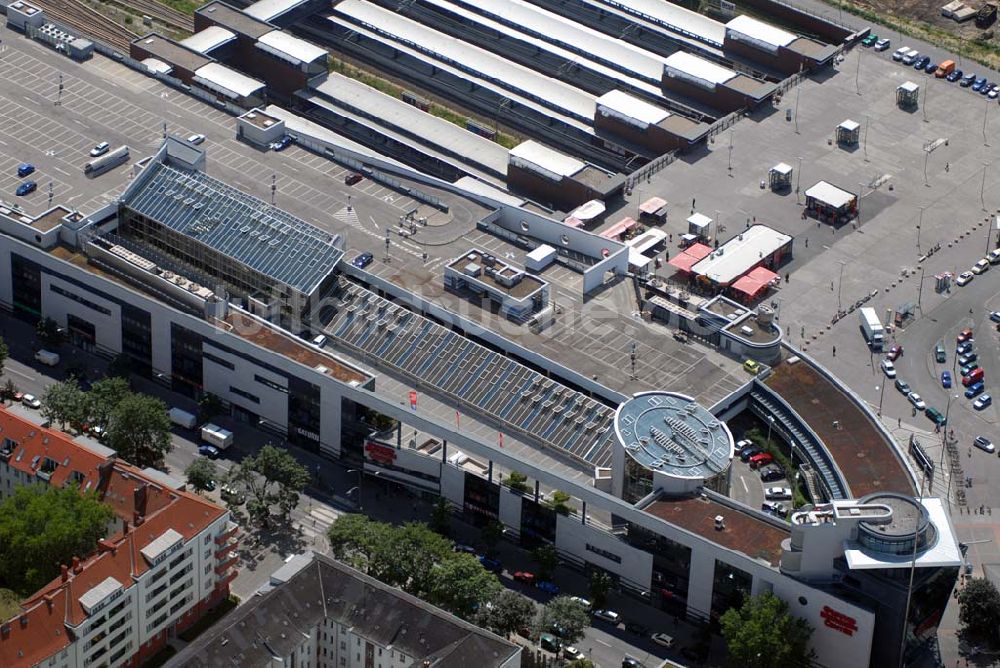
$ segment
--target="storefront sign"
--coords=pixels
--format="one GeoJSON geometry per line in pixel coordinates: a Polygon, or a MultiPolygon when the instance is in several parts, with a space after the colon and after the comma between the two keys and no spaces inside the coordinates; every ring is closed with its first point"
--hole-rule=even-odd
{"type": "Polygon", "coordinates": [[[858,629],[857,623],[855,619],[844,614],[834,610],[828,606],[824,606],[821,612],[821,616],[824,620],[825,626],[841,632],[851,637],[858,629]]]}
{"type": "Polygon", "coordinates": [[[393,464],[396,458],[396,453],[393,447],[369,441],[365,446],[365,450],[367,458],[376,462],[384,464],[393,464]]]}

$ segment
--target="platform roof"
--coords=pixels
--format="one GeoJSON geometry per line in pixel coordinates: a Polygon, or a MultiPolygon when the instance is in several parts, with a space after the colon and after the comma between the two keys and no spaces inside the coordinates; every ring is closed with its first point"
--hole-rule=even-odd
{"type": "Polygon", "coordinates": [[[358,81],[335,73],[330,73],[327,80],[315,87],[316,92],[327,98],[411,136],[438,147],[460,159],[465,158],[471,163],[484,165],[497,174],[502,175],[506,173],[509,156],[508,150],[493,141],[472,133],[450,122],[427,113],[358,81]]]}
{"type": "MultiPolygon", "coordinates": [[[[659,82],[662,76],[663,58],[658,55],[642,49],[622,40],[610,36],[522,0],[476,0],[476,11],[489,15],[501,23],[554,44],[562,45],[573,51],[621,70],[627,70],[644,79],[659,82]]],[[[423,0],[429,4],[458,13],[463,8],[448,0],[423,0]]]]}
{"type": "Polygon", "coordinates": [[[616,0],[608,3],[625,11],[683,34],[694,36],[700,40],[716,46],[723,46],[725,34],[725,26],[720,22],[682,7],[674,3],[663,0],[616,0]]]}
{"type": "Polygon", "coordinates": [[[304,4],[310,0],[260,0],[245,8],[243,12],[252,17],[267,22],[271,21],[304,4]]]}
{"type": "Polygon", "coordinates": [[[258,38],[257,47],[295,64],[316,62],[327,59],[327,50],[280,30],[274,30],[258,38]]]}
{"type": "Polygon", "coordinates": [[[791,241],[792,237],[764,225],[754,225],[732,238],[715,251],[692,267],[693,272],[707,277],[716,283],[728,285],[759,263],[761,259],[773,253],[791,241]]]}
{"type": "Polygon", "coordinates": [[[820,181],[805,191],[806,198],[814,198],[835,209],[839,209],[847,205],[856,198],[855,194],[844,190],[836,186],[825,181],[820,181]]]}
{"type": "Polygon", "coordinates": [[[210,26],[181,41],[180,44],[202,54],[206,54],[211,51],[223,45],[236,39],[236,34],[224,28],[217,26],[210,26]]]}
{"type": "Polygon", "coordinates": [[[218,63],[211,63],[198,69],[195,73],[195,80],[209,88],[229,97],[236,98],[246,98],[264,89],[266,84],[218,63]]]}
{"type": "Polygon", "coordinates": [[[797,39],[796,35],[746,15],[739,15],[724,25],[724,27],[775,47],[783,47],[787,46],[797,39]]]}
{"type": "Polygon", "coordinates": [[[595,109],[595,96],[510,61],[498,55],[449,36],[376,5],[360,0],[345,0],[334,7],[334,11],[352,21],[358,22],[395,41],[410,45],[443,61],[454,64],[464,71],[481,74],[485,78],[498,82],[502,86],[524,94],[587,123],[592,123],[595,109]]]}
{"type": "Polygon", "coordinates": [[[156,162],[146,167],[141,178],[122,196],[124,206],[237,262],[308,295],[332,272],[343,255],[340,238],[198,171],[186,170],[156,162]]]}
{"type": "Polygon", "coordinates": [[[212,62],[211,59],[187,47],[181,45],[156,33],[150,33],[133,41],[135,45],[151,54],[155,58],[175,68],[179,68],[192,72],[212,62]]]}
{"type": "Polygon", "coordinates": [[[510,157],[525,161],[562,177],[571,177],[585,168],[586,163],[561,153],[533,140],[527,140],[510,150],[510,157]]]}
{"type": "Polygon", "coordinates": [[[670,112],[655,106],[622,91],[615,89],[597,98],[597,104],[623,115],[651,125],[656,125],[671,116],[670,112]]]}
{"type": "Polygon", "coordinates": [[[150,57],[143,60],[142,64],[151,72],[159,74],[169,74],[173,69],[173,67],[159,59],[150,57]]]}
{"type": "Polygon", "coordinates": [[[705,59],[683,51],[677,51],[666,58],[665,65],[668,69],[672,68],[684,74],[716,85],[724,83],[737,76],[736,72],[705,59]]]}

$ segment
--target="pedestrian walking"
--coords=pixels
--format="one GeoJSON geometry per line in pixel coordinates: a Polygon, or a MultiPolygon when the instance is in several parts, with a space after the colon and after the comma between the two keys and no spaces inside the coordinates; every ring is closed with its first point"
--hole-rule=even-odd
{"type": "Polygon", "coordinates": [[[897,428],[901,428],[901,418],[897,418],[897,428]]]}
{"type": "Polygon", "coordinates": [[[832,350],[833,356],[834,357],[836,357],[836,346],[833,346],[832,350]]]}

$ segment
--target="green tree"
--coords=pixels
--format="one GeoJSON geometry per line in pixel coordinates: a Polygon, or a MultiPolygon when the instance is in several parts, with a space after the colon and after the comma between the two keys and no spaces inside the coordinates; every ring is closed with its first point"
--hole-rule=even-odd
{"type": "Polygon", "coordinates": [[[546,503],[546,505],[556,512],[562,515],[569,515],[572,509],[568,504],[572,497],[567,493],[561,490],[553,490],[551,497],[546,503]]]}
{"type": "Polygon", "coordinates": [[[46,317],[38,321],[36,328],[36,335],[43,345],[50,347],[57,348],[62,345],[65,337],[63,330],[60,328],[57,322],[50,318],[46,317]]]}
{"type": "Polygon", "coordinates": [[[223,405],[222,401],[217,395],[210,393],[206,393],[199,402],[199,421],[203,423],[208,422],[213,418],[223,412],[223,405]]]}
{"type": "Polygon", "coordinates": [[[81,390],[76,377],[71,377],[63,381],[53,384],[46,388],[41,397],[41,413],[46,419],[64,429],[68,425],[78,431],[82,430],[82,426],[86,423],[90,413],[89,400],[86,393],[81,390]]]}
{"type": "Polygon", "coordinates": [[[584,658],[578,658],[566,664],[566,668],[596,668],[595,664],[590,659],[584,658]]]}
{"type": "Polygon", "coordinates": [[[6,383],[0,389],[0,396],[5,401],[13,401],[19,391],[19,389],[12,379],[7,379],[6,383]]]}
{"type": "Polygon", "coordinates": [[[493,556],[496,552],[497,547],[506,530],[503,525],[496,521],[491,521],[484,526],[480,531],[480,539],[485,548],[485,553],[489,556],[493,556]]]}
{"type": "Polygon", "coordinates": [[[373,548],[378,542],[391,540],[389,533],[390,526],[385,524],[374,521],[362,514],[349,513],[338,516],[330,526],[327,533],[331,555],[336,559],[342,561],[363,572],[368,572],[369,555],[373,548]]]}
{"type": "Polygon", "coordinates": [[[476,625],[488,629],[501,636],[506,637],[520,629],[530,627],[536,613],[536,606],[531,600],[517,592],[507,589],[502,589],[487,605],[483,605],[478,608],[472,620],[476,625]]]}
{"type": "Polygon", "coordinates": [[[517,471],[511,471],[507,479],[507,486],[513,491],[524,493],[528,492],[529,490],[527,483],[528,478],[524,473],[517,471]]]}
{"type": "Polygon", "coordinates": [[[298,502],[300,494],[310,482],[310,475],[308,469],[297,461],[288,451],[266,444],[256,455],[248,455],[230,472],[230,479],[244,487],[248,493],[247,511],[251,517],[265,527],[270,526],[272,507],[277,506],[281,518],[286,519],[298,502]]]}
{"type": "Polygon", "coordinates": [[[814,630],[805,620],[791,615],[787,603],[771,594],[767,593],[760,596],[746,598],[740,609],[730,608],[720,618],[722,635],[726,642],[729,656],[733,664],[755,668],[778,665],[805,665],[812,656],[807,644],[814,630]]]}
{"type": "Polygon", "coordinates": [[[170,423],[165,404],[159,399],[144,394],[129,394],[121,400],[110,415],[106,443],[124,459],[139,467],[151,466],[159,463],[171,448],[170,433],[170,423]]]}
{"type": "Polygon", "coordinates": [[[583,637],[584,631],[590,624],[590,620],[586,610],[580,605],[566,596],[558,596],[549,601],[543,608],[536,621],[536,629],[537,633],[550,632],[554,628],[559,628],[559,634],[566,644],[571,644],[583,637]]]}
{"type": "Polygon", "coordinates": [[[114,411],[123,400],[131,394],[128,381],[119,377],[106,377],[94,383],[89,393],[89,418],[92,424],[107,429],[114,411]]]}
{"type": "Polygon", "coordinates": [[[451,529],[451,509],[450,502],[443,497],[439,497],[433,505],[430,522],[430,527],[436,532],[443,536],[449,537],[451,529]]]}
{"type": "Polygon", "coordinates": [[[218,470],[214,462],[204,457],[199,457],[190,464],[185,471],[186,479],[191,486],[198,491],[207,491],[218,478],[218,470]]]}
{"type": "Polygon", "coordinates": [[[964,588],[960,589],[958,597],[959,607],[959,621],[967,630],[984,638],[992,640],[996,638],[998,627],[1000,623],[1000,593],[993,583],[983,578],[973,578],[968,580],[964,588]]]}
{"type": "Polygon", "coordinates": [[[453,555],[451,541],[429,529],[425,523],[409,523],[401,527],[388,527],[384,539],[376,534],[377,539],[368,551],[369,563],[368,574],[390,585],[400,587],[418,597],[426,598],[439,578],[435,568],[453,555]]]}
{"type": "Polygon", "coordinates": [[[494,599],[499,593],[502,586],[494,574],[485,570],[475,556],[465,553],[451,553],[447,558],[438,564],[435,570],[433,583],[426,597],[428,601],[464,618],[469,618],[474,612],[476,607],[494,599]]]}
{"type": "Polygon", "coordinates": [[[4,369],[5,363],[9,355],[9,350],[8,346],[3,338],[0,338],[0,375],[4,374],[4,369]]]}
{"type": "Polygon", "coordinates": [[[550,580],[555,570],[559,563],[559,558],[558,553],[552,544],[544,544],[534,550],[532,554],[535,560],[538,564],[538,575],[541,580],[550,580]]]}
{"type": "Polygon", "coordinates": [[[110,507],[99,502],[94,493],[82,494],[76,486],[54,487],[43,485],[24,485],[15,487],[13,494],[0,502],[0,586],[12,589],[23,596],[33,593],[59,574],[60,564],[69,564],[73,556],[84,556],[94,551],[98,539],[104,536],[107,526],[114,514],[110,507]]]}
{"type": "Polygon", "coordinates": [[[589,581],[589,591],[592,603],[595,609],[605,608],[607,602],[609,593],[614,585],[612,577],[606,572],[602,570],[595,570],[590,574],[589,581]]]}

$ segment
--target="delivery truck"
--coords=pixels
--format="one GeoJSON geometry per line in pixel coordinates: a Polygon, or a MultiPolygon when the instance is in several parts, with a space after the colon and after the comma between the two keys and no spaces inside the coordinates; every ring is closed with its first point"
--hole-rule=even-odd
{"type": "Polygon", "coordinates": [[[179,408],[173,407],[168,411],[169,417],[172,423],[187,429],[193,429],[197,423],[197,419],[195,415],[179,408]]]}
{"type": "Polygon", "coordinates": [[[225,450],[233,443],[234,437],[232,432],[216,425],[212,424],[204,424],[201,429],[201,440],[221,450],[225,450]]]}
{"type": "Polygon", "coordinates": [[[883,326],[879,319],[875,309],[870,307],[859,308],[860,326],[863,334],[870,347],[874,351],[878,351],[882,350],[885,336],[885,331],[883,326]]]}
{"type": "Polygon", "coordinates": [[[60,361],[60,357],[58,353],[53,352],[42,349],[35,352],[35,357],[36,361],[49,366],[56,366],[60,361]]]}

